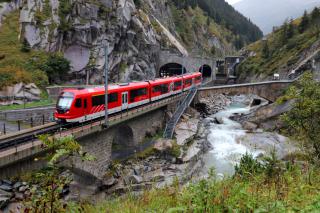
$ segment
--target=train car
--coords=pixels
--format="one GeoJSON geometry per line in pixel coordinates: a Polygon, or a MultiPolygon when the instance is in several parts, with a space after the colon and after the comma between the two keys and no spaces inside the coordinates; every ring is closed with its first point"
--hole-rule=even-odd
{"type": "MultiPolygon", "coordinates": [[[[82,122],[104,116],[105,112],[105,92],[104,87],[95,87],[97,88],[73,89],[67,89],[62,92],[59,97],[57,103],[55,115],[55,118],[60,121],[71,122],[82,122]]],[[[111,114],[124,110],[148,103],[150,101],[149,96],[149,83],[145,82],[137,82],[133,83],[123,84],[110,85],[108,88],[108,113],[111,114]]]]}
{"type": "Polygon", "coordinates": [[[187,91],[191,89],[193,85],[194,79],[193,81],[194,77],[193,74],[187,74],[182,77],[183,79],[183,91],[187,91]]]}
{"type": "Polygon", "coordinates": [[[197,73],[193,73],[193,76],[194,80],[193,81],[194,85],[198,87],[201,86],[202,82],[202,74],[199,72],[195,72],[197,73]]]}
{"type": "Polygon", "coordinates": [[[178,94],[182,92],[183,90],[183,78],[181,77],[176,77],[172,79],[173,83],[172,95],[178,94]]]}
{"type": "MultiPolygon", "coordinates": [[[[146,104],[152,101],[156,101],[188,90],[195,86],[201,85],[202,77],[200,72],[196,73],[186,74],[185,75],[160,79],[144,82],[137,82],[122,84],[116,84],[108,86],[108,113],[111,114],[146,104]]],[[[105,92],[104,87],[97,87],[95,88],[66,89],[59,96],[57,103],[55,115],[56,120],[66,122],[83,122],[105,116],[105,92]]]]}
{"type": "Polygon", "coordinates": [[[154,101],[165,98],[173,94],[171,92],[173,88],[173,77],[168,77],[170,78],[156,79],[152,81],[149,81],[150,87],[150,92],[151,96],[149,100],[154,101]]]}

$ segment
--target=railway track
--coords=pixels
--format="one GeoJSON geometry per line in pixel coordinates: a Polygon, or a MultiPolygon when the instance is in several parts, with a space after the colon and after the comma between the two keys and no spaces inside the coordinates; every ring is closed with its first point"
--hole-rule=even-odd
{"type": "MultiPolygon", "coordinates": [[[[96,119],[81,123],[75,123],[59,124],[55,122],[47,123],[47,124],[28,129],[24,130],[18,132],[0,136],[0,151],[5,150],[9,148],[24,144],[31,141],[36,140],[39,135],[48,134],[53,134],[59,132],[60,130],[64,131],[65,130],[71,130],[71,129],[92,124],[93,123],[98,122],[104,119],[104,117],[101,117],[96,119]]],[[[156,101],[139,106],[133,108],[127,111],[128,112],[133,111],[138,109],[139,110],[149,105],[156,103],[160,103],[165,100],[170,98],[160,100],[156,101]]],[[[122,110],[121,112],[115,113],[111,115],[110,115],[109,119],[111,120],[115,117],[119,116],[120,114],[124,113],[122,110]]],[[[176,98],[181,96],[183,94],[178,94],[180,95],[171,96],[172,98],[176,98]]]]}
{"type": "Polygon", "coordinates": [[[0,150],[6,149],[10,147],[19,145],[33,140],[37,138],[37,136],[44,134],[50,134],[56,132],[60,127],[60,125],[56,123],[52,122],[38,127],[29,129],[6,135],[0,137],[0,150]]]}

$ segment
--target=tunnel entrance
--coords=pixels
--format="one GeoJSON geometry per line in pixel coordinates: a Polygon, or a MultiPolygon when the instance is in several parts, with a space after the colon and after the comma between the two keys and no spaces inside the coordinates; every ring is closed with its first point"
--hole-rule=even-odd
{"type": "Polygon", "coordinates": [[[186,73],[187,72],[186,68],[181,65],[182,64],[174,63],[169,63],[164,65],[160,68],[159,75],[161,77],[170,76],[181,75],[186,73]]]}
{"type": "Polygon", "coordinates": [[[201,71],[203,78],[211,78],[212,72],[212,70],[210,66],[208,65],[202,65],[199,70],[200,73],[201,71]]]}

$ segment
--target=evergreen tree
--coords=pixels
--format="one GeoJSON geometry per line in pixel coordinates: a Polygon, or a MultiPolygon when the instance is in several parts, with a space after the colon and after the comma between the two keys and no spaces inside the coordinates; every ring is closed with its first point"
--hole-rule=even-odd
{"type": "Polygon", "coordinates": [[[263,41],[262,56],[262,57],[266,59],[270,57],[270,52],[269,47],[268,40],[264,40],[266,41],[263,41]]]}
{"type": "Polygon", "coordinates": [[[282,44],[285,44],[287,41],[288,29],[288,25],[287,21],[285,21],[281,28],[282,28],[282,31],[280,35],[281,35],[280,39],[282,44]]]}
{"type": "Polygon", "coordinates": [[[298,28],[299,32],[302,33],[308,28],[309,24],[309,17],[307,11],[305,11],[301,21],[298,28]]]}
{"type": "Polygon", "coordinates": [[[210,21],[211,23],[210,18],[211,17],[207,17],[207,25],[209,28],[210,25],[210,21]]]}
{"type": "Polygon", "coordinates": [[[315,22],[319,21],[320,17],[320,12],[319,8],[315,7],[311,14],[312,21],[315,22]]]}
{"type": "Polygon", "coordinates": [[[316,8],[312,11],[311,16],[312,23],[314,31],[318,38],[320,35],[320,9],[316,7],[314,7],[316,8]]]}
{"type": "Polygon", "coordinates": [[[295,25],[294,27],[293,20],[291,20],[288,25],[287,31],[286,34],[286,39],[289,39],[293,37],[294,35],[295,25]]]}

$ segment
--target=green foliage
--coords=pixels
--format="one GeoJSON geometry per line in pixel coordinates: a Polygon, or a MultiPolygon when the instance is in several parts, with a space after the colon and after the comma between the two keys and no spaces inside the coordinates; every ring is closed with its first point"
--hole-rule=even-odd
{"type": "Polygon", "coordinates": [[[58,28],[58,29],[64,33],[68,31],[72,28],[72,26],[70,22],[67,18],[71,13],[72,11],[72,5],[70,1],[71,0],[60,0],[59,3],[58,16],[59,14],[60,20],[60,24],[58,28]]]}
{"type": "MultiPolygon", "coordinates": [[[[42,100],[38,101],[30,102],[26,103],[25,106],[26,108],[37,107],[47,106],[55,104],[56,103],[52,100],[47,98],[48,97],[43,97],[42,100]]],[[[24,109],[24,105],[9,105],[7,106],[0,106],[0,111],[5,110],[24,109]]]]}
{"type": "Polygon", "coordinates": [[[66,59],[61,54],[57,53],[53,54],[51,54],[45,63],[40,66],[40,69],[46,72],[48,76],[50,84],[51,83],[53,83],[61,81],[66,79],[67,76],[70,69],[70,62],[66,59]]]}
{"type": "Polygon", "coordinates": [[[265,58],[269,58],[270,57],[270,53],[269,48],[268,41],[264,41],[266,42],[263,42],[262,53],[262,57],[265,58]]]}
{"type": "Polygon", "coordinates": [[[22,43],[21,50],[20,48],[21,51],[26,53],[29,52],[30,52],[31,48],[29,43],[25,38],[22,43]]]}
{"type": "Polygon", "coordinates": [[[285,95],[282,99],[290,100],[291,99],[295,100],[293,109],[281,117],[283,122],[287,125],[286,129],[288,134],[294,136],[299,140],[302,141],[304,146],[313,153],[316,158],[320,159],[320,139],[319,135],[320,129],[320,84],[314,81],[312,73],[306,73],[297,83],[297,84],[289,88],[285,95]]]}
{"type": "Polygon", "coordinates": [[[45,89],[49,84],[48,77],[45,72],[39,69],[35,70],[31,73],[31,78],[32,78],[34,82],[36,82],[37,85],[40,89],[45,90],[45,89]]]}
{"type": "Polygon", "coordinates": [[[210,17],[206,13],[206,12],[199,7],[188,7],[184,9],[181,9],[171,2],[170,5],[173,18],[175,25],[175,29],[182,42],[186,45],[187,48],[191,51],[195,48],[201,48],[206,54],[211,55],[215,55],[219,54],[219,50],[217,49],[212,50],[212,44],[209,43],[209,39],[213,37],[217,38],[225,46],[231,46],[232,42],[237,38],[231,31],[227,29],[223,26],[219,25],[210,17]],[[202,31],[204,33],[198,33],[202,31]]]}
{"type": "Polygon", "coordinates": [[[239,176],[244,179],[248,179],[255,176],[255,175],[260,174],[263,172],[263,167],[261,163],[250,154],[248,153],[247,153],[241,158],[240,163],[240,164],[235,166],[235,175],[238,176],[239,176]]]}
{"type": "Polygon", "coordinates": [[[2,88],[6,86],[10,86],[10,85],[22,82],[27,83],[31,82],[31,75],[24,70],[16,67],[10,66],[6,66],[4,67],[0,67],[0,88],[2,88]]]}
{"type": "Polygon", "coordinates": [[[49,165],[46,169],[39,172],[33,174],[33,182],[39,186],[37,188],[33,187],[31,191],[31,197],[25,201],[25,212],[65,212],[68,207],[61,198],[62,193],[63,189],[68,182],[69,184],[71,180],[65,176],[61,175],[61,171],[59,168],[59,164],[65,157],[76,156],[80,157],[83,160],[88,160],[90,161],[95,159],[94,157],[88,154],[83,152],[81,146],[75,141],[73,137],[67,137],[56,139],[47,135],[42,135],[38,137],[44,145],[44,149],[46,149],[49,151],[48,158],[49,165]]]}
{"type": "Polygon", "coordinates": [[[306,20],[311,20],[311,15],[305,14],[306,17],[286,22],[279,28],[265,38],[248,46],[246,50],[256,52],[255,56],[252,56],[243,61],[238,67],[237,73],[238,72],[241,80],[253,75],[264,77],[271,76],[280,69],[292,69],[292,67],[296,66],[300,59],[307,49],[311,48],[314,43],[319,39],[320,29],[315,22],[309,21],[308,25],[306,20]],[[268,44],[268,48],[266,48],[266,41],[268,44]]]}
{"type": "Polygon", "coordinates": [[[307,11],[305,11],[302,18],[300,23],[298,27],[300,33],[302,33],[308,28],[309,22],[309,17],[307,11]]]}
{"type": "MultiPolygon", "coordinates": [[[[302,169],[296,165],[286,168],[282,168],[282,172],[271,178],[263,172],[255,173],[249,180],[237,176],[226,178],[222,180],[217,180],[215,176],[192,183],[180,188],[178,184],[160,189],[147,190],[140,196],[126,195],[112,200],[108,200],[97,205],[88,205],[84,204],[79,206],[85,212],[185,212],[305,212],[316,211],[320,204],[319,199],[318,188],[320,184],[319,168],[314,167],[307,165],[302,169]]],[[[262,160],[262,164],[269,164],[262,160]]],[[[249,156],[247,156],[247,160],[251,161],[249,156]]]]}
{"type": "Polygon", "coordinates": [[[295,32],[295,27],[293,23],[293,20],[291,20],[288,25],[288,28],[286,34],[286,39],[289,39],[293,37],[295,32]]]}
{"type": "Polygon", "coordinates": [[[182,9],[187,10],[188,7],[194,8],[199,7],[211,18],[218,24],[223,26],[229,30],[235,35],[239,35],[238,44],[242,44],[242,45],[250,43],[255,41],[262,37],[262,33],[260,29],[249,20],[237,11],[231,6],[223,0],[173,0],[175,6],[180,10],[182,9]]]}
{"type": "Polygon", "coordinates": [[[178,145],[176,141],[175,140],[172,144],[172,148],[169,150],[169,154],[175,157],[179,157],[181,154],[180,146],[178,145]]]}
{"type": "Polygon", "coordinates": [[[312,12],[311,15],[311,20],[314,22],[319,21],[320,17],[320,9],[317,7],[315,7],[312,12]]]}

